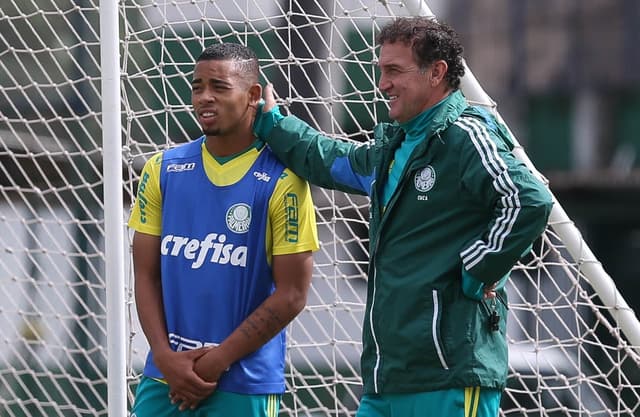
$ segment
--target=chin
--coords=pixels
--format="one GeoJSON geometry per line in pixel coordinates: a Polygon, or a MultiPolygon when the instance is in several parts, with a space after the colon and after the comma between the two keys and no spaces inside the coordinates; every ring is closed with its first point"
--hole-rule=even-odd
{"type": "Polygon", "coordinates": [[[202,129],[203,134],[206,136],[216,136],[220,134],[220,129],[214,129],[208,128],[210,129],[202,129]]]}

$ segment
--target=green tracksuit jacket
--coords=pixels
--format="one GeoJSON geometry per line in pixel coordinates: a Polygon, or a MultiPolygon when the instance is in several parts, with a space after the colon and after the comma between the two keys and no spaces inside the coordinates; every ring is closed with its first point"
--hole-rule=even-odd
{"type": "Polygon", "coordinates": [[[365,393],[407,393],[473,386],[503,389],[506,383],[508,364],[505,331],[506,306],[495,303],[501,322],[498,331],[492,331],[488,324],[489,315],[482,302],[466,297],[461,290],[462,271],[487,284],[494,283],[506,274],[544,229],[552,206],[552,198],[546,188],[511,152],[513,143],[505,129],[486,111],[469,106],[461,92],[455,90],[446,100],[430,123],[423,142],[416,147],[386,208],[381,207],[382,188],[396,149],[405,136],[397,124],[379,124],[374,129],[374,142],[365,144],[349,143],[324,136],[296,117],[290,116],[277,121],[266,140],[277,156],[298,175],[321,187],[370,195],[370,258],[361,365],[365,393]]]}

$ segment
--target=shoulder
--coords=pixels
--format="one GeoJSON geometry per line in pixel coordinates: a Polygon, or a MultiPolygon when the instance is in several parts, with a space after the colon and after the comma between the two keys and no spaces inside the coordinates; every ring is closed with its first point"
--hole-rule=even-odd
{"type": "Polygon", "coordinates": [[[382,122],[375,125],[373,133],[373,139],[376,146],[380,146],[392,141],[396,138],[402,136],[402,130],[397,123],[382,122]]]}
{"type": "Polygon", "coordinates": [[[166,161],[191,157],[202,154],[203,148],[203,139],[202,137],[195,140],[184,143],[179,144],[171,148],[164,151],[163,154],[164,154],[163,159],[166,161]]]}
{"type": "Polygon", "coordinates": [[[309,193],[309,186],[308,182],[297,175],[292,171],[289,168],[285,168],[282,173],[279,177],[276,186],[276,190],[280,190],[284,192],[295,192],[299,194],[305,194],[309,193]]]}
{"type": "Polygon", "coordinates": [[[307,212],[312,212],[314,209],[313,200],[310,186],[308,182],[298,176],[290,170],[286,168],[279,177],[271,197],[269,206],[271,212],[276,212],[284,207],[296,207],[300,215],[307,212]]]}
{"type": "Polygon", "coordinates": [[[448,130],[449,135],[448,139],[457,142],[459,146],[471,146],[475,148],[489,146],[494,147],[501,151],[509,151],[513,149],[513,142],[505,127],[500,123],[496,119],[491,113],[484,109],[476,107],[469,107],[459,116],[448,130]]]}
{"type": "Polygon", "coordinates": [[[164,152],[158,152],[146,161],[142,170],[141,175],[141,180],[143,180],[150,177],[154,178],[158,178],[162,163],[163,159],[164,152]]]}

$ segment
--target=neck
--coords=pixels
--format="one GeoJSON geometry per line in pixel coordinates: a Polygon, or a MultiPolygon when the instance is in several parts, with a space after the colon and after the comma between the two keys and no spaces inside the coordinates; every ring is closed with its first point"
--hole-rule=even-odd
{"type": "Polygon", "coordinates": [[[210,154],[216,157],[227,157],[241,152],[250,147],[256,139],[250,129],[242,134],[236,134],[229,136],[207,135],[205,145],[210,154]]]}
{"type": "Polygon", "coordinates": [[[433,95],[423,110],[426,110],[432,107],[433,107],[439,103],[449,95],[453,90],[449,88],[444,88],[443,86],[443,88],[433,95]]]}
{"type": "Polygon", "coordinates": [[[249,113],[249,106],[243,117],[239,120],[235,126],[228,128],[216,135],[206,135],[206,148],[214,157],[225,157],[236,154],[248,148],[253,143],[255,139],[252,128],[254,119],[254,114],[249,113]]]}

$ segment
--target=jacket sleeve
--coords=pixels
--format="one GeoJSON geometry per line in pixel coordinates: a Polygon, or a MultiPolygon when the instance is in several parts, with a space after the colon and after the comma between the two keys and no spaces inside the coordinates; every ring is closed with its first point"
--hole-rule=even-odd
{"type": "Polygon", "coordinates": [[[375,149],[367,144],[357,144],[327,137],[311,127],[305,122],[294,116],[287,116],[277,122],[267,137],[261,138],[265,140],[278,158],[289,168],[299,176],[318,186],[358,194],[369,195],[374,179],[374,167],[375,149]]]}
{"type": "Polygon", "coordinates": [[[482,233],[472,238],[460,253],[463,266],[463,276],[468,275],[485,284],[492,284],[504,277],[544,230],[552,207],[552,197],[544,184],[520,161],[511,152],[511,140],[503,126],[498,125],[495,119],[462,116],[455,122],[465,136],[461,144],[460,161],[460,169],[463,187],[479,205],[490,213],[490,219],[482,233]]]}

